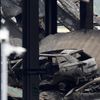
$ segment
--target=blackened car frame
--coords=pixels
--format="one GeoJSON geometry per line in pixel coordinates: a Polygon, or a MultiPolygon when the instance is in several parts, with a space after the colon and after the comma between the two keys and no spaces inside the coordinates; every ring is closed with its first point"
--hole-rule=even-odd
{"type": "MultiPolygon", "coordinates": [[[[41,97],[43,96],[44,98],[51,97],[49,98],[54,97],[54,100],[58,100],[56,97],[60,94],[59,100],[63,100],[63,99],[60,98],[63,98],[64,96],[64,100],[84,100],[85,100],[84,97],[88,98],[87,100],[96,100],[94,99],[88,99],[90,98],[88,97],[95,98],[99,98],[100,96],[99,92],[100,88],[99,82],[100,84],[100,78],[95,78],[98,77],[97,71],[98,69],[95,59],[86,53],[82,50],[70,49],[63,49],[61,50],[55,50],[43,52],[40,54],[39,55],[40,66],[42,69],[46,69],[46,75],[41,75],[41,81],[39,87],[41,92],[40,93],[41,97]],[[90,88],[86,89],[84,89],[85,87],[86,85],[86,87],[91,86],[90,88]],[[92,84],[92,83],[96,83],[95,86],[93,85],[92,84]],[[48,96],[44,96],[45,92],[47,95],[48,96]],[[84,92],[80,90],[84,90],[86,92],[84,92]]],[[[52,99],[48,99],[46,100],[50,100],[52,99]]]]}
{"type": "Polygon", "coordinates": [[[96,63],[95,58],[93,58],[86,53],[82,50],[70,49],[68,50],[64,49],[66,50],[62,49],[64,50],[57,50],[44,52],[40,54],[40,59],[39,57],[40,62],[40,66],[43,66],[43,64],[46,68],[46,66],[50,66],[51,67],[50,70],[51,73],[52,68],[53,70],[56,64],[56,68],[59,70],[57,72],[57,69],[53,77],[52,82],[52,83],[56,84],[58,80],[59,83],[60,81],[65,79],[64,76],[66,76],[66,78],[69,77],[73,79],[74,77],[72,76],[75,76],[75,79],[77,79],[77,82],[87,81],[87,83],[90,79],[91,81],[91,78],[95,77],[95,74],[97,70],[97,66],[96,63]],[[62,79],[59,79],[58,75],[59,77],[59,75],[62,76],[62,79]],[[54,83],[55,79],[57,79],[56,82],[55,81],[54,83]]]}

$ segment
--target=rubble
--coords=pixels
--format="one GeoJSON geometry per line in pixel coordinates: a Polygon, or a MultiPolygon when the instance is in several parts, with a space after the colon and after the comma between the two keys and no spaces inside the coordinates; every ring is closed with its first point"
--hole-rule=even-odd
{"type": "MultiPolygon", "coordinates": [[[[40,72],[40,86],[39,84],[40,95],[39,100],[77,100],[81,100],[80,98],[83,98],[82,100],[86,100],[84,99],[86,96],[87,98],[91,96],[95,98],[96,96],[99,97],[98,94],[100,89],[98,84],[95,86],[91,84],[93,83],[100,82],[100,80],[99,76],[97,72],[98,68],[96,64],[95,59],[93,58],[82,50],[73,49],[69,50],[63,49],[62,50],[58,50],[50,51],[43,52],[39,54],[39,61],[41,68],[42,69],[46,72],[42,74],[40,72]],[[91,85],[91,87],[87,89],[85,89],[85,92],[81,91],[81,89],[88,85],[91,85]],[[76,99],[69,99],[71,98],[78,98],[76,99]]],[[[17,58],[16,60],[12,60],[10,61],[9,72],[9,93],[8,93],[10,97],[16,98],[16,100],[22,99],[22,75],[21,77],[22,69],[22,59],[17,58]],[[18,91],[20,92],[20,97],[18,92],[18,91]],[[16,67],[13,67],[14,66],[16,67]]]]}
{"type": "MultiPolygon", "coordinates": [[[[58,21],[70,30],[72,31],[75,30],[79,29],[79,22],[80,18],[79,9],[79,0],[59,0],[57,1],[58,9],[58,21]]],[[[22,0],[1,0],[1,8],[2,14],[1,12],[2,16],[4,16],[7,20],[8,18],[11,19],[11,17],[15,17],[17,21],[17,23],[20,27],[21,29],[22,19],[22,0]]],[[[44,0],[39,0],[39,8],[40,6],[39,10],[40,24],[40,29],[42,29],[42,31],[45,29],[44,20],[45,13],[44,8],[45,10],[44,0]]],[[[98,17],[99,16],[95,16],[94,14],[94,27],[95,25],[98,26],[100,25],[100,21],[98,17]]],[[[11,27],[12,29],[12,26],[11,27]]]]}
{"type": "Polygon", "coordinates": [[[93,80],[87,83],[79,88],[74,90],[71,94],[67,95],[65,95],[64,100],[94,100],[98,99],[99,100],[100,98],[100,77],[99,77],[97,78],[96,78],[93,80]]]}

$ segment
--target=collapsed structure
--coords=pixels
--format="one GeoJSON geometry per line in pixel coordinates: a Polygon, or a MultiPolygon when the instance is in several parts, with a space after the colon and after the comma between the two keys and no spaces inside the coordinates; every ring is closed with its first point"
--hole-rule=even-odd
{"type": "MultiPolygon", "coordinates": [[[[39,54],[39,61],[41,69],[40,78],[40,86],[39,84],[40,92],[40,100],[46,100],[44,99],[51,100],[68,100],[78,98],[75,100],[80,100],[80,98],[84,98],[83,99],[87,97],[87,100],[88,100],[89,97],[93,97],[97,99],[100,98],[100,88],[99,82],[100,84],[100,78],[96,78],[96,77],[100,77],[97,71],[98,70],[97,65],[94,58],[93,58],[81,50],[58,50],[54,51],[49,51],[43,52],[39,54]],[[95,83],[97,85],[95,85],[91,83],[95,83]],[[89,87],[87,87],[88,83],[89,87]],[[86,89],[85,88],[86,85],[86,89]]],[[[18,41],[20,40],[21,42],[22,36],[22,6],[21,4],[22,0],[1,0],[1,9],[2,13],[1,13],[3,21],[2,20],[2,25],[6,25],[10,31],[12,37],[11,42],[15,45],[23,45],[18,41]],[[10,18],[14,17],[13,20],[10,18]]],[[[57,1],[58,7],[58,21],[66,27],[71,31],[79,29],[79,1],[77,0],[59,0],[57,1]]],[[[22,73],[23,69],[22,62],[22,57],[16,57],[12,54],[9,58],[9,83],[8,90],[9,88],[8,94],[9,98],[18,99],[22,99],[22,86],[23,88],[22,79],[22,73]]],[[[40,22],[39,27],[40,25],[40,33],[42,33],[43,32],[45,28],[44,23],[44,19],[45,15],[44,14],[44,1],[40,0],[40,7],[39,12],[40,22]]],[[[98,18],[94,14],[94,26],[96,25],[100,25],[98,18]]],[[[42,34],[44,39],[45,35],[42,34]]]]}
{"type": "MultiPolygon", "coordinates": [[[[80,18],[79,9],[80,5],[79,4],[79,0],[58,0],[57,2],[58,6],[57,4],[58,12],[58,21],[62,24],[67,28],[72,31],[72,30],[76,30],[79,29],[79,24],[80,18]]],[[[20,28],[18,27],[21,27],[22,21],[22,0],[1,0],[1,6],[2,14],[1,12],[2,18],[4,18],[6,21],[7,26],[10,28],[10,31],[12,27],[12,23],[14,25],[17,30],[18,28],[20,32],[20,28]],[[13,17],[15,17],[17,22],[17,23],[10,19],[13,17]],[[16,26],[17,24],[17,28],[16,26]]],[[[40,25],[40,29],[41,27],[44,31],[45,26],[44,25],[45,10],[43,9],[45,9],[44,6],[45,8],[44,0],[39,0],[39,9],[40,25]]],[[[98,26],[100,25],[100,20],[97,15],[94,14],[94,27],[95,25],[98,26]]]]}

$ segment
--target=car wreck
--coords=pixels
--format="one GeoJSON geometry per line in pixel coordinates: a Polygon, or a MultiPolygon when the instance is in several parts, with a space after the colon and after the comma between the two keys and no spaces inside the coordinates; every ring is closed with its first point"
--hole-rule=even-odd
{"type": "MultiPolygon", "coordinates": [[[[68,77],[72,77],[75,76],[76,73],[77,78],[81,81],[83,78],[86,81],[84,78],[86,77],[83,75],[90,76],[91,72],[93,76],[93,72],[95,74],[97,70],[97,67],[95,59],[90,56],[84,52],[82,51],[84,50],[59,50],[55,51],[51,51],[45,52],[40,54],[40,58],[43,57],[44,57],[46,58],[42,60],[46,60],[46,63],[49,62],[48,64],[51,64],[50,67],[51,65],[51,70],[54,64],[54,68],[56,64],[57,67],[58,65],[58,70],[55,75],[54,78],[53,82],[56,79],[61,79],[56,77],[56,74],[57,76],[62,75],[62,77],[65,73],[66,78],[67,76],[67,71],[68,73],[68,77]]],[[[56,84],[57,82],[57,80],[54,83],[56,84]]],[[[42,62],[41,58],[40,61],[41,62],[42,62]]],[[[63,77],[61,78],[63,81],[63,77]]],[[[49,65],[46,64],[48,67],[49,65]]],[[[47,67],[45,65],[43,66],[47,67]]],[[[58,81],[59,82],[61,80],[58,81]]]]}
{"type": "MultiPolygon", "coordinates": [[[[53,100],[49,97],[54,98],[55,98],[54,100],[85,100],[85,98],[87,97],[87,99],[86,100],[93,100],[92,99],[88,99],[91,95],[91,98],[92,98],[93,95],[95,99],[96,97],[96,95],[98,95],[97,98],[100,98],[99,93],[99,91],[97,91],[98,93],[95,93],[92,95],[91,91],[86,92],[85,94],[81,96],[81,93],[75,92],[76,94],[74,97],[74,89],[81,87],[87,86],[84,84],[88,84],[92,83],[92,81],[90,81],[95,79],[94,78],[98,77],[97,72],[98,69],[96,63],[95,59],[90,56],[87,54],[82,50],[57,50],[53,51],[50,51],[41,53],[40,56],[40,61],[42,61],[44,65],[43,67],[46,67],[48,70],[46,77],[43,77],[42,81],[40,83],[40,90],[43,91],[39,94],[43,96],[43,98],[44,98],[48,100],[53,100]],[[52,68],[54,70],[55,68],[55,72],[53,72],[52,73],[52,68]],[[61,96],[57,99],[57,95],[61,96]],[[77,94],[77,98],[75,97],[77,94]],[[46,96],[43,95],[46,94],[46,96]],[[72,93],[73,90],[73,95],[72,93]],[[48,99],[46,98],[50,98],[48,99]],[[71,95],[68,95],[69,94],[71,95]]],[[[93,81],[94,84],[95,83],[99,81],[99,82],[100,84],[100,79],[98,78],[94,80],[98,80],[98,81],[93,81]]],[[[82,89],[80,89],[75,90],[78,91],[82,89]]],[[[98,87],[99,87],[99,85],[95,86],[98,87]]],[[[90,85],[94,86],[92,84],[90,85]]]]}

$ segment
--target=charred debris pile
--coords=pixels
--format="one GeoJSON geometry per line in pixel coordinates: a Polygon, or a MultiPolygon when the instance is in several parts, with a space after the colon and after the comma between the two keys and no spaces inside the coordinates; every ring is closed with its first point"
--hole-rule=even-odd
{"type": "MultiPolygon", "coordinates": [[[[95,98],[100,98],[100,72],[98,71],[98,67],[94,58],[89,55],[82,50],[71,49],[67,50],[65,49],[61,49],[63,50],[56,50],[43,52],[39,54],[39,64],[42,72],[44,73],[40,73],[40,82],[39,86],[40,94],[40,100],[81,100],[82,97],[82,100],[87,100],[90,98],[91,98],[90,100],[95,100],[95,98]]],[[[22,63],[22,59],[20,58],[15,59],[17,60],[13,60],[12,58],[8,58],[10,59],[9,62],[9,91],[8,93],[9,97],[15,98],[19,100],[22,99],[22,68],[23,70],[22,63]]]]}

